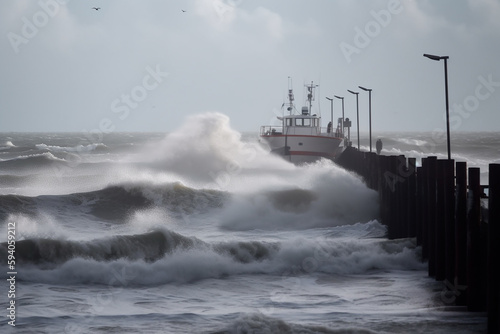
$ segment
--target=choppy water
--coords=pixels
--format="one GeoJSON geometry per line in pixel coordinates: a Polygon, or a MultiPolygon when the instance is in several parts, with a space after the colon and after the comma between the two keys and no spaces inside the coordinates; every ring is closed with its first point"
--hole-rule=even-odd
{"type": "MultiPolygon", "coordinates": [[[[79,133],[9,133],[0,135],[0,259],[2,265],[0,299],[5,316],[10,299],[16,302],[16,329],[11,327],[6,316],[0,321],[1,332],[14,331],[22,333],[411,333],[483,333],[486,327],[484,314],[462,312],[452,306],[453,296],[444,293],[444,285],[430,278],[413,239],[387,241],[385,227],[377,221],[377,194],[365,187],[361,180],[326,160],[303,166],[294,166],[270,154],[258,144],[257,133],[241,134],[230,128],[228,117],[218,114],[202,114],[192,117],[174,133],[115,133],[89,137],[79,133]],[[16,223],[16,298],[7,297],[8,223],[16,223]]],[[[487,180],[486,165],[500,158],[499,135],[490,133],[457,134],[454,155],[482,168],[487,180]]],[[[446,154],[444,144],[433,145],[428,134],[381,134],[386,154],[405,154],[416,157],[446,154]]],[[[366,137],[361,144],[368,149],[366,137]]]]}

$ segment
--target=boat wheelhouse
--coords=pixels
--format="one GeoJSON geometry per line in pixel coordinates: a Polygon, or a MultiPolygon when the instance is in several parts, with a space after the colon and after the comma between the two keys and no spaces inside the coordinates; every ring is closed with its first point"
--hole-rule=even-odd
{"type": "Polygon", "coordinates": [[[311,114],[312,104],[314,100],[314,90],[317,86],[312,83],[306,86],[307,92],[307,105],[302,108],[300,114],[295,111],[293,90],[289,87],[287,108],[289,115],[278,117],[282,125],[274,126],[262,126],[260,130],[260,137],[264,142],[268,144],[272,152],[279,155],[292,162],[297,164],[311,162],[324,158],[333,159],[342,151],[344,139],[343,131],[344,121],[340,117],[334,130],[333,125],[333,115],[331,120],[326,128],[322,127],[321,122],[321,116],[316,114],[311,114]]]}

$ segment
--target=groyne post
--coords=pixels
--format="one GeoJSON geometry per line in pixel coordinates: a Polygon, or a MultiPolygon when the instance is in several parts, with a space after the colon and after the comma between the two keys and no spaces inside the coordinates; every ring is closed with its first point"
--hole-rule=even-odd
{"type": "Polygon", "coordinates": [[[455,163],[453,159],[449,159],[444,162],[444,217],[445,239],[445,271],[446,279],[450,284],[454,284],[455,280],[455,252],[456,254],[455,245],[455,163]]]}
{"type": "Polygon", "coordinates": [[[435,231],[434,241],[435,249],[435,254],[434,252],[435,260],[434,264],[435,266],[435,279],[442,282],[446,277],[446,264],[445,224],[444,222],[445,218],[444,210],[445,206],[445,195],[444,191],[445,187],[444,182],[444,172],[445,160],[437,160],[436,181],[436,202],[435,231]]]}
{"type": "Polygon", "coordinates": [[[480,276],[481,270],[481,248],[480,225],[480,196],[481,192],[480,181],[480,168],[469,168],[469,189],[467,201],[468,202],[467,211],[467,278],[468,296],[467,306],[469,311],[482,311],[481,298],[480,276]]]}
{"type": "Polygon", "coordinates": [[[427,180],[426,184],[427,188],[427,203],[428,211],[426,224],[427,224],[428,252],[428,275],[431,277],[435,277],[436,261],[436,213],[437,197],[436,190],[437,157],[433,156],[434,157],[428,157],[428,163],[426,177],[427,175],[427,180]]]}
{"type": "Polygon", "coordinates": [[[424,260],[428,260],[429,256],[429,248],[428,225],[429,209],[427,204],[428,194],[428,171],[429,167],[428,158],[422,158],[422,166],[418,175],[417,176],[419,184],[420,193],[419,200],[419,206],[421,210],[419,225],[421,230],[422,258],[424,260]]]}
{"type": "Polygon", "coordinates": [[[417,170],[416,163],[416,158],[408,158],[408,166],[407,170],[408,174],[408,208],[407,206],[408,215],[407,213],[408,226],[407,237],[417,237],[417,179],[416,174],[417,170]]]}
{"type": "Polygon", "coordinates": [[[488,274],[487,280],[488,298],[487,302],[488,322],[488,333],[500,333],[500,276],[497,267],[500,262],[500,186],[500,164],[489,164],[489,170],[488,219],[488,249],[487,262],[488,274]]]}
{"type": "Polygon", "coordinates": [[[455,211],[455,275],[456,279],[454,279],[455,289],[461,292],[457,297],[456,304],[463,306],[467,305],[467,291],[465,287],[467,286],[467,162],[456,162],[456,181],[455,196],[456,200],[455,211]]]}

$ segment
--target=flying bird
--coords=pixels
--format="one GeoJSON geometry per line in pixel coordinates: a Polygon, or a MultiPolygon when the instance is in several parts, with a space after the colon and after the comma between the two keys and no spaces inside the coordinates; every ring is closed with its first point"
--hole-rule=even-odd
{"type": "Polygon", "coordinates": [[[181,9],[182,12],[186,12],[186,10],[181,9]]]}
{"type": "Polygon", "coordinates": [[[101,8],[99,7],[93,7],[91,8],[97,11],[101,8]]]}

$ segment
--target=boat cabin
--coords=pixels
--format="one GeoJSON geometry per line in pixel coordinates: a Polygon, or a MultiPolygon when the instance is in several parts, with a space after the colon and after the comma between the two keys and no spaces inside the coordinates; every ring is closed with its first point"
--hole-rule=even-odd
{"type": "Polygon", "coordinates": [[[311,114],[312,106],[312,101],[314,101],[314,90],[317,86],[312,83],[306,86],[307,90],[307,105],[303,106],[299,115],[292,102],[294,101],[293,91],[289,87],[288,100],[289,100],[288,104],[283,103],[282,108],[287,105],[286,110],[291,114],[277,118],[282,122],[282,126],[262,126],[260,132],[261,136],[284,136],[293,135],[302,136],[343,137],[342,133],[343,127],[343,122],[340,117],[336,128],[335,130],[331,121],[328,125],[322,132],[321,123],[321,117],[315,114],[311,114]],[[295,115],[293,111],[297,112],[295,115]]]}
{"type": "Polygon", "coordinates": [[[303,115],[290,115],[283,117],[283,130],[284,134],[293,135],[318,135],[321,131],[320,117],[315,115],[301,114],[303,115]]]}

